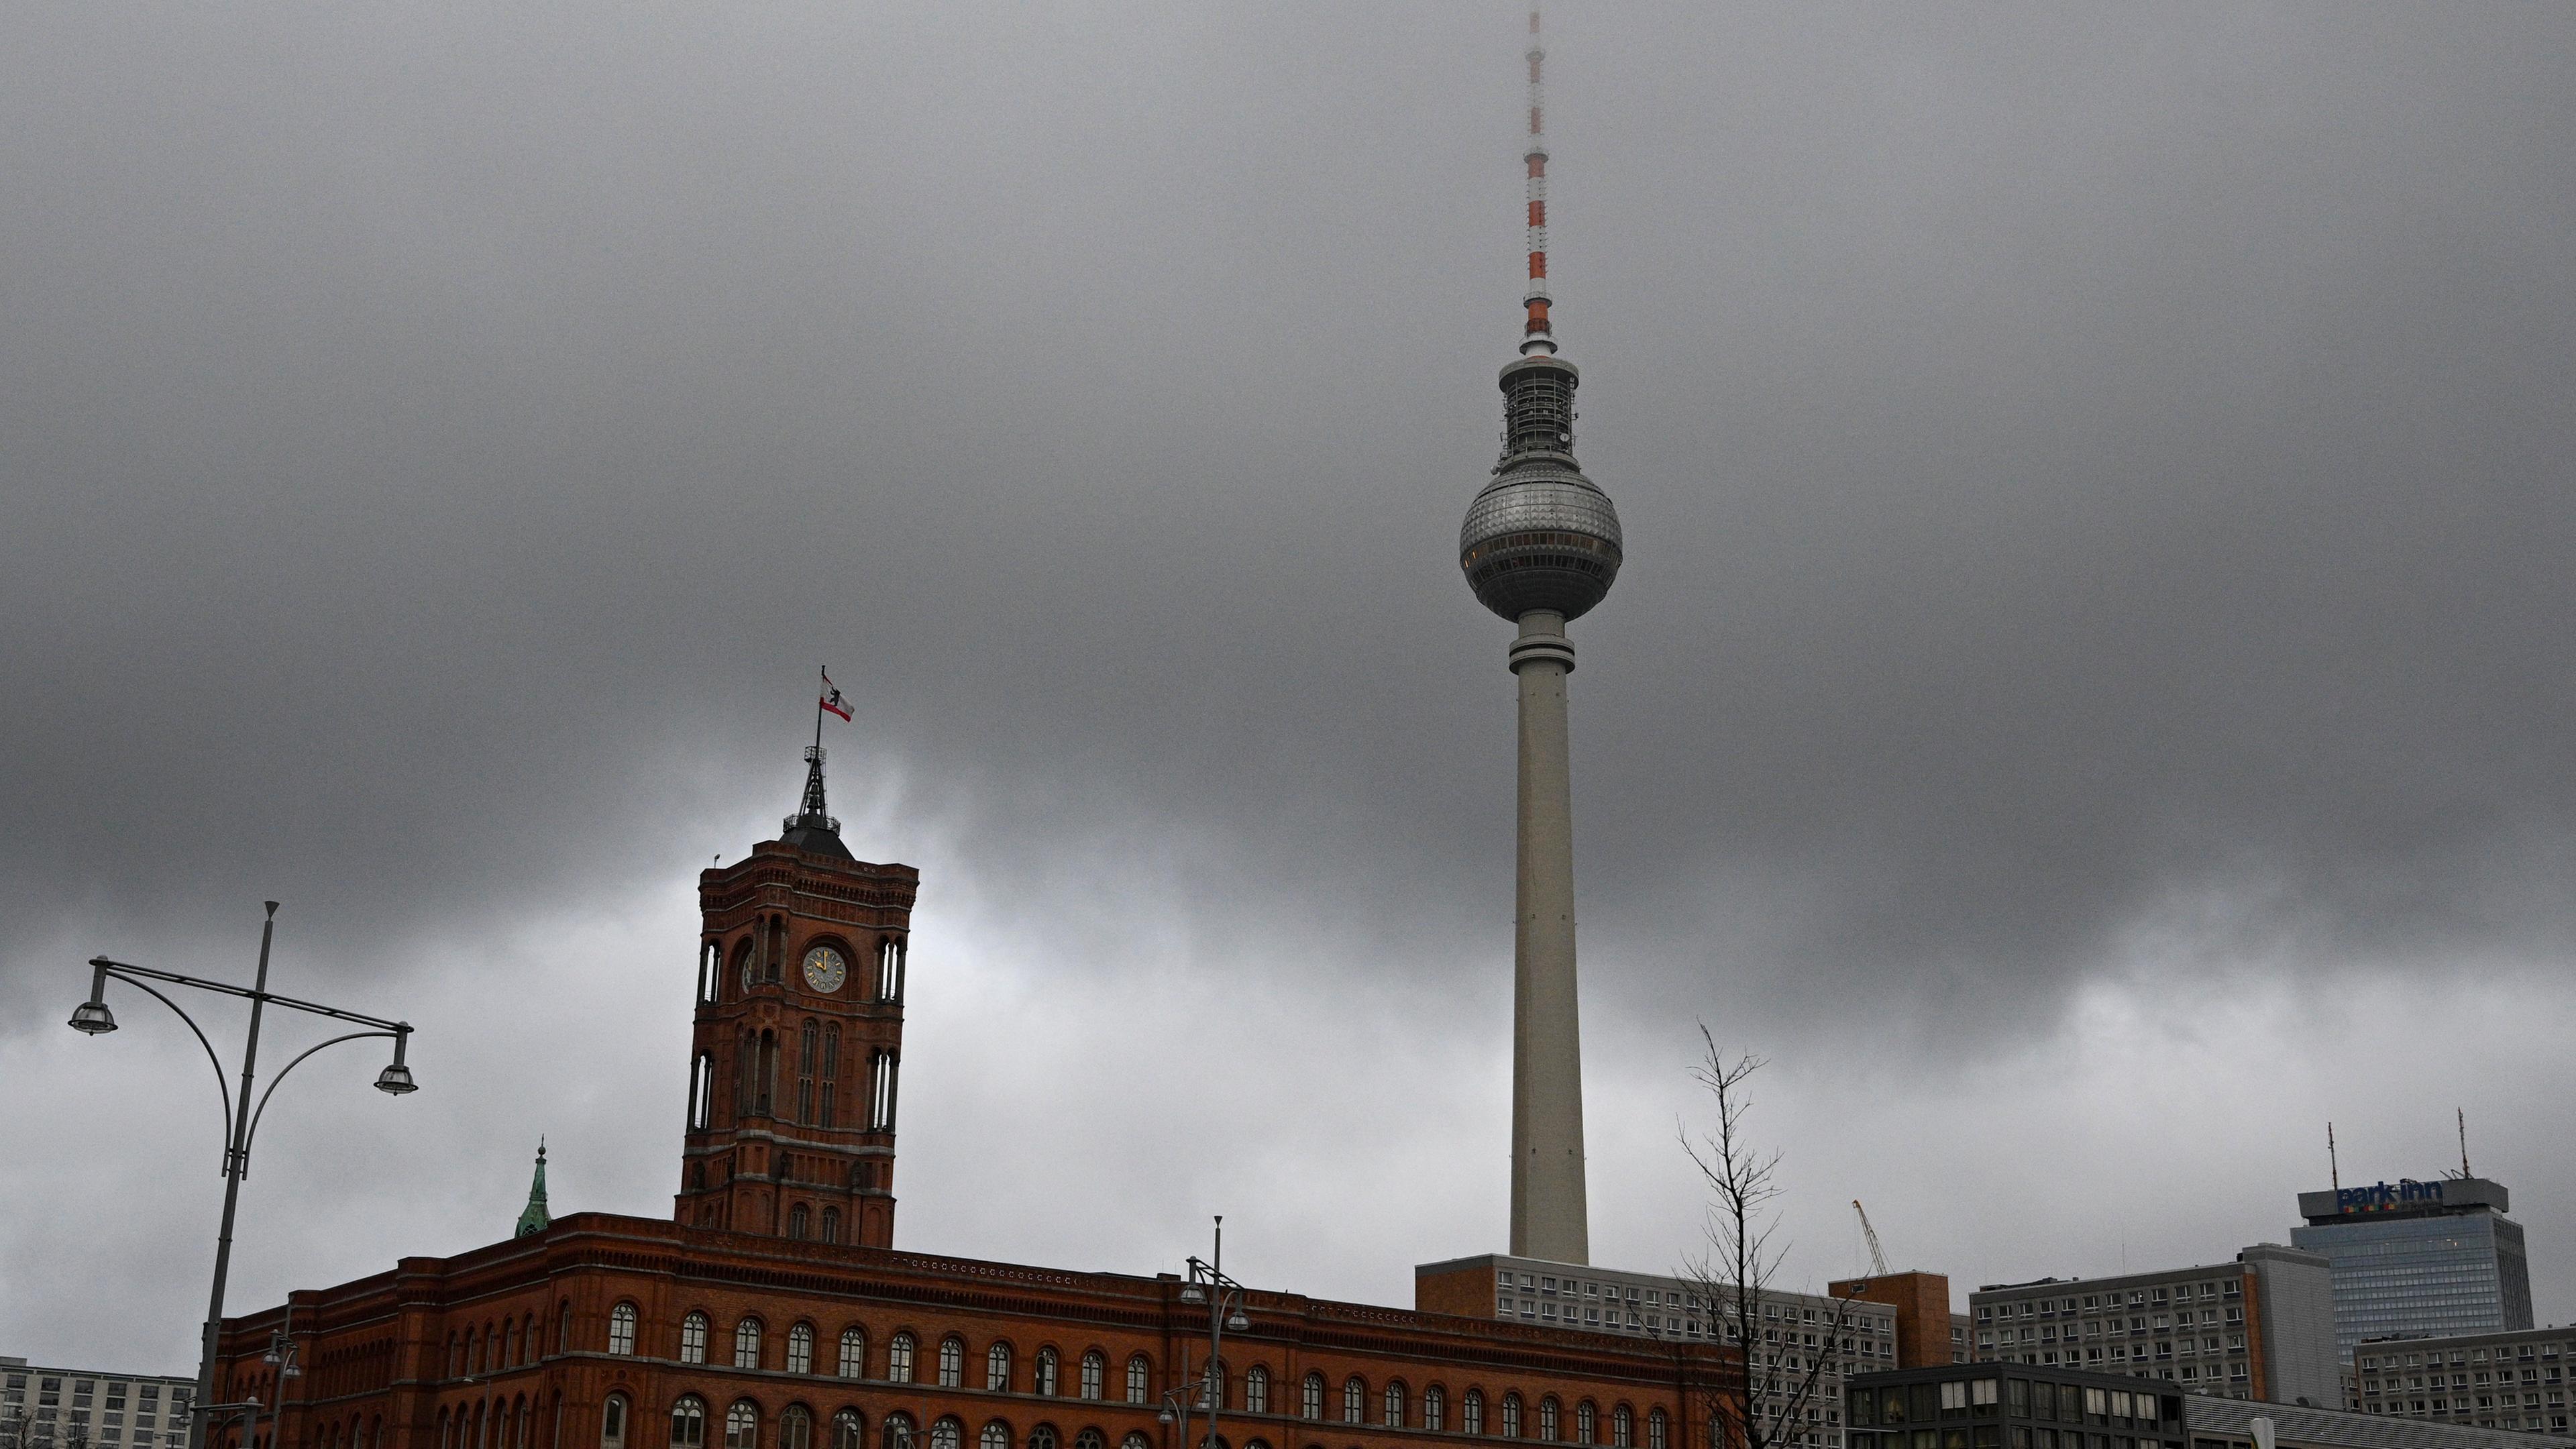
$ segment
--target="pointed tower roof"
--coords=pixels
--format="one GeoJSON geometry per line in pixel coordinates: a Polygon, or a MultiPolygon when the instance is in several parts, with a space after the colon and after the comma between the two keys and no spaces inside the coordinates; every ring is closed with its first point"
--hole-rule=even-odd
{"type": "Polygon", "coordinates": [[[807,748],[808,776],[798,814],[786,818],[782,824],[782,841],[801,850],[845,860],[855,859],[839,835],[839,822],[829,814],[826,806],[823,770],[825,753],[820,744],[807,748]]]}
{"type": "Polygon", "coordinates": [[[541,1138],[528,1199],[516,1226],[514,1237],[524,1237],[544,1231],[550,1224],[546,1178],[546,1153],[543,1138],[541,1138]]]}

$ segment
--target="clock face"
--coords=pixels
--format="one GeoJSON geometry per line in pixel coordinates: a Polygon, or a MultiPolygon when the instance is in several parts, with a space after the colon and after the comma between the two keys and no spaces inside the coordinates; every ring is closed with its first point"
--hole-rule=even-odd
{"type": "Polygon", "coordinates": [[[807,952],[802,961],[802,973],[807,986],[818,992],[828,994],[837,992],[848,978],[847,962],[840,952],[830,946],[816,946],[807,952]]]}

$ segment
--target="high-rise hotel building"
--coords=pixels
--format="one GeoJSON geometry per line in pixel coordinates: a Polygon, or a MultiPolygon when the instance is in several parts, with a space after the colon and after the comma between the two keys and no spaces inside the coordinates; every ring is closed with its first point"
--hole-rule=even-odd
{"type": "Polygon", "coordinates": [[[2508,1217],[2510,1198],[2505,1186],[2487,1179],[2465,1176],[2427,1181],[2408,1180],[2299,1194],[2299,1209],[2306,1223],[2292,1231],[2292,1243],[2331,1261],[2338,1344],[2347,1361],[2362,1340],[2399,1335],[2455,1335],[2531,1329],[2534,1321],[2523,1228],[2508,1217]]]}

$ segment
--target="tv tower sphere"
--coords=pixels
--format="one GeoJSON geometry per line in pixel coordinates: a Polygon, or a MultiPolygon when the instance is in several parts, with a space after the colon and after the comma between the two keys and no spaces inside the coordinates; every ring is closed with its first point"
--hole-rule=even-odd
{"type": "Polygon", "coordinates": [[[1503,619],[1515,621],[1534,611],[1549,611],[1570,622],[1600,603],[1615,580],[1624,553],[1620,525],[1611,499],[1583,475],[1572,453],[1573,394],[1580,376],[1573,364],[1550,353],[1521,357],[1503,368],[1499,381],[1507,399],[1506,451],[1492,481],[1470,502],[1459,541],[1461,567],[1478,600],[1503,619]]]}

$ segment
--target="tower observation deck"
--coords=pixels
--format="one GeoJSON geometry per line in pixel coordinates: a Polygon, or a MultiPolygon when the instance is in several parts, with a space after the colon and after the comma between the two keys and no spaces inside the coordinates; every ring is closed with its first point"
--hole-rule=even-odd
{"type": "Polygon", "coordinates": [[[1507,657],[1518,687],[1518,787],[1510,1252],[1517,1256],[1580,1264],[1588,1261],[1588,1212],[1585,1181],[1573,889],[1567,682],[1575,657],[1564,626],[1602,602],[1617,575],[1624,554],[1619,519],[1607,495],[1584,475],[1573,452],[1579,370],[1559,354],[1552,330],[1547,272],[1546,170],[1538,12],[1530,14],[1528,137],[1524,156],[1528,188],[1528,280],[1520,355],[1502,368],[1497,381],[1506,401],[1502,456],[1468,509],[1459,540],[1459,564],[1480,603],[1518,627],[1507,657]]]}

